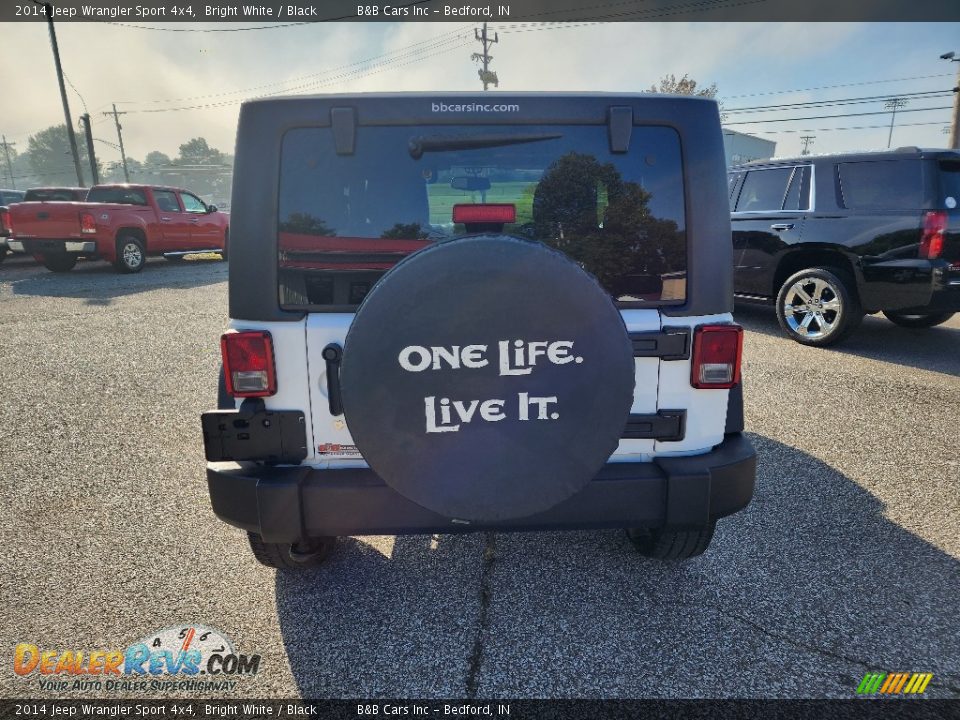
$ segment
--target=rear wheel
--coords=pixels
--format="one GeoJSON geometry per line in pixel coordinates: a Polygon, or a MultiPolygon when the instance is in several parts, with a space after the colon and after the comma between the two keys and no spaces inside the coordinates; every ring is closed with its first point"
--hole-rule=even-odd
{"type": "Polygon", "coordinates": [[[115,262],[115,266],[118,271],[126,273],[135,273],[140,271],[144,267],[146,260],[146,252],[142,241],[135,236],[127,235],[119,238],[117,242],[117,258],[115,262]]]}
{"type": "Polygon", "coordinates": [[[78,261],[77,255],[45,255],[42,260],[45,267],[52,272],[61,273],[68,272],[74,268],[78,261]]]}
{"type": "Polygon", "coordinates": [[[839,268],[808,268],[795,273],[784,282],[778,294],[775,308],[778,322],[791,339],[805,345],[823,347],[837,343],[846,337],[860,325],[864,314],[855,290],[855,284],[848,274],[839,268]]]}
{"type": "Polygon", "coordinates": [[[892,322],[903,327],[920,329],[933,327],[941,324],[952,318],[955,313],[951,312],[909,314],[890,311],[884,311],[883,314],[892,322]]]}
{"type": "Polygon", "coordinates": [[[627,535],[635,547],[644,556],[661,560],[686,560],[703,554],[708,547],[714,534],[715,524],[711,523],[708,527],[690,530],[640,529],[627,529],[627,535]]]}
{"type": "Polygon", "coordinates": [[[221,259],[225,262],[228,258],[229,231],[230,230],[225,231],[224,239],[223,248],[221,252],[221,259]]]}
{"type": "Polygon", "coordinates": [[[321,563],[329,556],[336,544],[336,537],[326,537],[312,538],[292,544],[288,543],[273,543],[265,542],[260,534],[248,532],[248,540],[252,551],[257,560],[263,565],[279,569],[288,569],[297,570],[315,566],[321,563]]]}

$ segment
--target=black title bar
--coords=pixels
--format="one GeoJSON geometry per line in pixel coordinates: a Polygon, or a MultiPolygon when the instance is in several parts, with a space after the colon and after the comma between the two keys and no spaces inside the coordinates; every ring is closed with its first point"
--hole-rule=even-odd
{"type": "MultiPolygon", "coordinates": [[[[731,21],[960,21],[960,2],[954,0],[804,0],[616,0],[402,0],[392,3],[349,0],[326,0],[322,2],[299,0],[206,0],[199,2],[188,0],[53,0],[53,20],[72,22],[110,22],[144,26],[175,22],[288,24],[353,21],[440,22],[486,21],[502,27],[518,22],[731,21]]],[[[47,20],[46,6],[27,0],[0,3],[0,22],[34,22],[47,20]]]]}

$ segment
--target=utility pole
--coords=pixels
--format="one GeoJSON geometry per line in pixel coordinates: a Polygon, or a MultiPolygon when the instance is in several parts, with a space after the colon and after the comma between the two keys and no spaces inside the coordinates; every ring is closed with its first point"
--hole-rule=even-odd
{"type": "Polygon", "coordinates": [[[494,59],[489,53],[490,48],[494,43],[498,43],[498,35],[496,32],[491,40],[488,36],[487,23],[484,22],[482,32],[475,28],[475,40],[482,43],[483,49],[483,53],[473,53],[471,57],[474,61],[479,61],[483,63],[483,68],[477,72],[483,84],[484,91],[488,90],[488,85],[492,84],[499,87],[497,73],[489,70],[489,63],[494,59]]]}
{"type": "Polygon", "coordinates": [[[900,98],[893,98],[885,102],[885,109],[892,110],[891,122],[888,137],[888,143],[887,147],[890,148],[892,140],[892,134],[894,127],[896,113],[897,109],[901,108],[907,105],[907,100],[900,98]]]}
{"type": "Polygon", "coordinates": [[[121,131],[122,127],[119,121],[119,115],[126,114],[125,112],[118,112],[114,103],[112,112],[105,112],[101,114],[108,116],[112,115],[115,121],[124,172],[125,182],[129,183],[129,175],[121,131]]]}
{"type": "Polygon", "coordinates": [[[91,169],[92,181],[94,185],[99,185],[99,177],[93,141],[91,123],[89,114],[87,113],[81,115],[81,121],[84,125],[85,135],[91,169]]]}
{"type": "Polygon", "coordinates": [[[958,63],[956,85],[953,89],[954,96],[953,111],[948,147],[954,149],[960,149],[960,137],[958,129],[958,122],[960,122],[960,58],[957,58],[955,52],[949,52],[940,56],[940,58],[949,61],[958,63]]]}
{"type": "Polygon", "coordinates": [[[9,175],[11,184],[11,189],[16,189],[15,180],[12,168],[12,165],[9,152],[9,148],[17,143],[7,143],[5,136],[2,136],[2,141],[6,162],[7,171],[9,175]]]}
{"type": "Polygon", "coordinates": [[[76,137],[74,131],[65,87],[58,46],[53,20],[53,6],[48,2],[44,3],[37,0],[33,0],[34,3],[43,6],[46,17],[58,80],[60,93],[64,111],[65,123],[78,182],[80,187],[85,187],[80,160],[76,137]]]}
{"type": "Polygon", "coordinates": [[[815,136],[801,136],[801,141],[803,144],[803,148],[801,154],[802,156],[809,155],[809,146],[814,144],[815,136]]]}

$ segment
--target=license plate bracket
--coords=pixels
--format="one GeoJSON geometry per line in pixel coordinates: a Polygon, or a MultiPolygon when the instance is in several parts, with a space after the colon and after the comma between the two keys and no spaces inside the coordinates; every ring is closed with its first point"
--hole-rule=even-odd
{"type": "Polygon", "coordinates": [[[299,464],[307,455],[307,449],[304,412],[288,410],[267,410],[260,405],[253,408],[242,407],[236,410],[220,410],[203,413],[201,419],[206,460],[213,462],[232,460],[255,460],[283,464],[299,464]]]}

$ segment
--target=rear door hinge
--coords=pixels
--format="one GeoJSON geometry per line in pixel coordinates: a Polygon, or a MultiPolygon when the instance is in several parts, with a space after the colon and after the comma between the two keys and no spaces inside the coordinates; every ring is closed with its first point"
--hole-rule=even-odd
{"type": "Polygon", "coordinates": [[[622,439],[652,439],[662,441],[680,441],[684,439],[686,410],[661,410],[654,414],[630,414],[626,426],[622,435],[622,439]]]}
{"type": "Polygon", "coordinates": [[[634,357],[657,357],[663,360],[685,360],[690,358],[690,329],[686,327],[664,327],[661,331],[649,332],[632,332],[628,333],[633,346],[634,357]]]}

